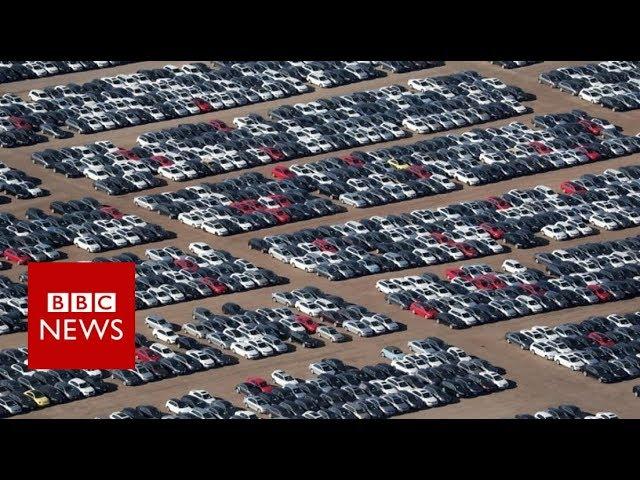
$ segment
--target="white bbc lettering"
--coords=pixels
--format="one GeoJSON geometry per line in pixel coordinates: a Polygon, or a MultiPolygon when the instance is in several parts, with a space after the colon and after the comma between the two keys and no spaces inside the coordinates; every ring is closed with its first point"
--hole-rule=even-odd
{"type": "Polygon", "coordinates": [[[116,312],[116,293],[94,293],[94,312],[116,312]]]}
{"type": "Polygon", "coordinates": [[[69,312],[69,298],[67,293],[47,293],[47,308],[48,312],[54,312],[65,313],[69,312]]]}
{"type": "Polygon", "coordinates": [[[71,312],[93,312],[93,297],[91,293],[71,293],[71,312]]]}
{"type": "Polygon", "coordinates": [[[103,313],[116,311],[116,293],[101,292],[97,293],[86,292],[82,293],[71,293],[64,292],[60,293],[47,293],[47,309],[49,313],[79,313],[96,312],[103,313]]]}

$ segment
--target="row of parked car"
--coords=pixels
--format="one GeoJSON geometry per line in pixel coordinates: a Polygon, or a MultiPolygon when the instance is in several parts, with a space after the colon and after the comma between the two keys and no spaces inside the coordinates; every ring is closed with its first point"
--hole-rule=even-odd
{"type": "Polygon", "coordinates": [[[247,260],[235,257],[225,250],[216,249],[203,242],[194,242],[189,244],[188,253],[174,246],[145,250],[146,259],[142,259],[134,254],[126,252],[110,258],[97,257],[92,260],[98,262],[119,261],[136,263],[136,309],[142,309],[193,300],[230,293],[245,291],[288,283],[288,279],[277,275],[273,271],[255,266],[247,260]]]}
{"type": "Polygon", "coordinates": [[[497,65],[504,69],[514,69],[528,66],[540,63],[543,61],[491,61],[492,64],[497,65]]]}
{"type": "MultiPolygon", "coordinates": [[[[166,181],[156,176],[161,169],[169,167],[173,164],[160,158],[139,157],[135,150],[118,147],[110,141],[100,141],[80,146],[67,147],[59,149],[49,149],[33,152],[31,156],[32,162],[69,178],[77,178],[86,177],[93,180],[94,189],[105,192],[110,195],[117,195],[166,185],[166,181]]],[[[211,172],[196,165],[197,171],[193,170],[192,177],[209,175],[211,172]]]]}
{"type": "MultiPolygon", "coordinates": [[[[284,291],[272,294],[274,300],[286,306],[275,308],[246,309],[235,303],[227,303],[222,306],[222,313],[218,314],[204,307],[193,308],[192,321],[180,326],[181,336],[176,333],[177,327],[157,315],[148,316],[144,322],[153,330],[153,336],[159,340],[188,349],[187,354],[194,349],[199,352],[205,349],[200,341],[231,352],[241,357],[252,360],[283,354],[293,350],[291,343],[307,348],[319,348],[326,342],[339,343],[348,341],[349,337],[335,328],[342,328],[356,335],[366,337],[398,331],[401,326],[386,316],[372,312],[361,306],[347,301],[340,297],[327,294],[314,287],[305,287],[288,292],[284,291]],[[295,307],[296,311],[287,307],[295,307]]],[[[151,350],[162,356],[158,344],[150,345],[151,350]]],[[[174,354],[165,347],[166,354],[174,354]]],[[[144,360],[150,360],[145,355],[144,360]]]]}
{"type": "Polygon", "coordinates": [[[8,83],[27,79],[40,78],[69,73],[112,67],[123,64],[129,63],[124,61],[82,61],[78,60],[66,61],[57,60],[47,61],[8,61],[4,60],[0,62],[0,83],[8,83]]]}
{"type": "Polygon", "coordinates": [[[507,342],[528,350],[534,354],[562,366],[604,383],[609,383],[633,379],[640,377],[640,311],[624,314],[612,314],[605,316],[592,316],[578,323],[564,323],[555,327],[539,326],[507,333],[505,337],[507,342]]]}
{"type": "Polygon", "coordinates": [[[4,275],[0,275],[0,335],[20,331],[25,331],[27,326],[26,316],[28,311],[27,298],[27,288],[25,284],[13,281],[4,275]]]}
{"type": "Polygon", "coordinates": [[[236,391],[244,396],[243,407],[270,418],[339,419],[358,419],[385,418],[444,405],[514,387],[515,383],[504,378],[505,370],[434,337],[407,342],[411,353],[406,354],[397,347],[384,347],[380,356],[391,360],[391,364],[380,363],[359,368],[346,364],[337,358],[326,358],[308,365],[314,377],[310,379],[299,379],[282,370],[272,371],[271,378],[275,385],[260,377],[251,377],[236,387],[236,391]]]}
{"type": "Polygon", "coordinates": [[[514,417],[517,419],[550,419],[554,420],[579,419],[618,419],[619,417],[613,412],[604,412],[591,413],[580,408],[579,406],[565,404],[554,407],[550,407],[544,410],[539,411],[533,414],[519,414],[514,417]]]}
{"type": "Polygon", "coordinates": [[[19,264],[25,264],[31,261],[41,262],[60,259],[64,255],[57,248],[73,245],[89,252],[94,253],[172,238],[175,235],[156,224],[146,222],[136,215],[126,214],[112,206],[103,204],[91,196],[75,200],[50,202],[50,211],[58,215],[52,215],[38,208],[29,208],[25,214],[26,219],[20,219],[10,213],[0,213],[0,252],[7,261],[19,264]]]}
{"type": "Polygon", "coordinates": [[[241,409],[221,397],[211,395],[208,391],[200,389],[193,389],[181,397],[168,399],[164,406],[170,413],[164,412],[151,405],[141,405],[134,407],[127,407],[109,414],[108,418],[116,420],[129,419],[141,420],[164,419],[197,419],[201,420],[216,419],[234,420],[239,419],[256,419],[257,417],[253,412],[241,409]]]}
{"type": "Polygon", "coordinates": [[[402,117],[402,125],[414,133],[432,133],[528,113],[531,109],[520,102],[535,100],[536,96],[515,86],[508,85],[496,78],[485,78],[475,71],[469,70],[450,75],[410,79],[407,83],[417,94],[395,91],[396,96],[402,95],[399,99],[392,98],[400,109],[402,117]]]}
{"type": "Polygon", "coordinates": [[[503,272],[496,272],[486,264],[471,264],[445,270],[446,281],[433,274],[426,272],[422,274],[381,280],[376,283],[376,288],[384,294],[387,302],[408,310],[419,316],[434,320],[451,328],[462,328],[550,311],[635,297],[640,293],[639,269],[635,260],[626,268],[606,267],[596,275],[577,270],[573,273],[552,277],[536,269],[527,268],[514,259],[506,259],[502,265],[503,272]]]}
{"type": "Polygon", "coordinates": [[[27,366],[28,349],[24,346],[0,350],[0,417],[5,417],[23,414],[39,409],[92,397],[116,390],[116,385],[105,380],[107,372],[99,370],[30,370],[27,366]]]}
{"type": "Polygon", "coordinates": [[[316,181],[320,193],[358,208],[368,207],[450,191],[457,188],[457,184],[476,185],[491,183],[512,178],[635,153],[640,147],[637,138],[624,136],[615,126],[602,119],[592,117],[581,111],[576,110],[567,113],[551,114],[534,117],[533,123],[543,129],[537,130],[517,122],[499,128],[475,129],[458,136],[450,135],[421,141],[411,144],[384,148],[365,152],[355,151],[347,155],[288,167],[276,166],[272,171],[272,177],[280,179],[293,179],[302,176],[316,181]]]}
{"type": "MultiPolygon", "coordinates": [[[[48,195],[50,193],[40,186],[42,182],[39,178],[30,176],[21,170],[10,167],[0,161],[0,192],[10,195],[18,199],[30,199],[48,195]]],[[[0,204],[9,203],[11,198],[4,196],[0,196],[0,204]]]]}
{"type": "Polygon", "coordinates": [[[224,236],[271,227],[292,222],[344,212],[345,208],[310,193],[315,187],[314,182],[301,178],[278,182],[271,180],[256,172],[252,172],[217,183],[205,183],[188,187],[175,191],[135,197],[133,201],[139,206],[179,220],[183,223],[215,235],[224,236]]]}
{"type": "MultiPolygon", "coordinates": [[[[296,232],[249,239],[249,246],[297,268],[323,276],[331,280],[342,280],[359,276],[479,257],[505,252],[505,246],[497,241],[502,240],[518,248],[530,248],[541,244],[542,240],[534,234],[541,232],[555,241],[595,234],[594,226],[606,228],[608,219],[614,217],[620,226],[627,227],[638,225],[638,202],[635,196],[630,195],[613,198],[603,192],[593,192],[588,195],[572,195],[558,192],[541,184],[533,189],[523,190],[514,189],[500,196],[496,195],[481,200],[458,203],[436,209],[422,209],[396,215],[376,216],[339,224],[304,229],[296,232]]],[[[634,166],[619,170],[623,176],[636,174],[634,166]]]]}
{"type": "Polygon", "coordinates": [[[292,306],[303,312],[304,327],[307,333],[316,333],[325,340],[339,343],[349,339],[345,335],[337,331],[334,327],[342,328],[352,334],[362,337],[367,337],[400,331],[405,326],[382,314],[373,312],[361,305],[351,303],[338,296],[328,294],[314,287],[308,286],[289,292],[275,292],[271,295],[274,301],[288,307],[292,306]],[[323,323],[318,323],[312,319],[306,317],[312,317],[323,323]]]}
{"type": "Polygon", "coordinates": [[[173,329],[177,327],[167,322],[161,315],[151,315],[144,320],[147,325],[153,326],[152,336],[159,341],[150,341],[143,333],[136,333],[135,342],[135,366],[131,369],[120,369],[108,371],[108,376],[126,386],[138,386],[178,376],[188,375],[230,365],[237,364],[237,358],[222,352],[218,349],[203,345],[198,342],[193,338],[176,334],[173,329]],[[174,346],[178,349],[171,349],[170,345],[174,346]]]}
{"type": "MultiPolygon", "coordinates": [[[[184,125],[169,129],[142,134],[138,138],[138,147],[123,153],[132,162],[150,168],[169,179],[177,181],[288,159],[397,139],[410,134],[400,126],[407,118],[428,115],[441,123],[437,130],[453,128],[517,114],[498,101],[506,96],[527,96],[522,92],[503,85],[496,87],[491,82],[484,82],[476,72],[464,72],[457,75],[435,78],[433,86],[422,81],[414,84],[421,92],[411,92],[398,85],[292,105],[285,105],[270,111],[270,121],[254,114],[234,119],[235,129],[217,120],[206,123],[184,125]],[[485,93],[497,98],[494,102],[486,100],[485,93]],[[460,85],[468,85],[471,90],[467,91],[460,85]]],[[[71,155],[74,159],[68,159],[70,152],[55,152],[48,150],[32,157],[47,166],[61,168],[64,160],[74,168],[71,172],[76,175],[89,167],[81,156],[71,155]],[[49,161],[38,159],[44,155],[49,161]]],[[[119,185],[117,179],[120,175],[107,169],[108,164],[101,162],[93,166],[110,178],[92,178],[112,185],[111,195],[132,190],[131,185],[119,185]]],[[[143,189],[144,185],[132,189],[143,189]]]]}
{"type": "Polygon", "coordinates": [[[588,219],[592,224],[599,228],[606,230],[615,230],[637,225],[639,220],[636,212],[640,206],[637,202],[640,194],[640,165],[630,165],[614,169],[608,169],[600,174],[586,174],[572,180],[561,182],[560,187],[565,194],[574,195],[586,200],[597,199],[588,205],[597,206],[597,211],[588,219]]]}
{"type": "Polygon", "coordinates": [[[596,64],[588,64],[577,66],[563,67],[539,74],[538,83],[543,83],[588,101],[616,111],[626,111],[640,108],[640,62],[623,60],[625,61],[606,61],[596,64]]]}
{"type": "MultiPolygon", "coordinates": [[[[34,132],[42,132],[57,138],[66,138],[72,135],[69,130],[85,134],[188,116],[306,93],[313,89],[308,83],[318,86],[330,87],[374,78],[385,74],[371,62],[268,62],[228,62],[210,65],[201,62],[181,66],[167,65],[162,68],[141,70],[135,73],[104,77],[80,85],[73,83],[52,86],[29,91],[30,103],[13,94],[4,95],[0,101],[0,117],[6,117],[8,129],[0,135],[0,146],[13,147],[46,141],[47,137],[34,132]]],[[[39,62],[43,65],[53,67],[51,62],[39,62]]]]}
{"type": "Polygon", "coordinates": [[[191,321],[182,325],[179,330],[185,335],[175,334],[176,327],[157,315],[146,318],[145,323],[153,329],[153,336],[165,342],[200,351],[203,347],[200,341],[205,342],[244,358],[254,360],[290,352],[294,350],[288,342],[295,343],[308,348],[316,348],[324,344],[310,334],[316,333],[318,326],[309,316],[284,308],[261,308],[254,310],[245,309],[234,303],[227,303],[222,306],[222,313],[218,314],[205,307],[194,307],[191,321]]]}

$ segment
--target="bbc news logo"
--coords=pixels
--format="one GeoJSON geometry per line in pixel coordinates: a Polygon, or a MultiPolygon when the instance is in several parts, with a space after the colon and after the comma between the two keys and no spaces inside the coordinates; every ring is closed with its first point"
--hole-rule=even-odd
{"type": "MultiPolygon", "coordinates": [[[[49,336],[57,340],[77,340],[79,335],[88,341],[96,335],[101,341],[105,336],[107,330],[113,330],[109,337],[113,340],[119,340],[123,338],[122,319],[115,318],[100,322],[94,318],[89,320],[85,319],[67,318],[62,319],[58,315],[52,326],[45,318],[40,321],[39,341],[43,341],[49,336]]],[[[48,293],[47,309],[48,313],[108,313],[116,312],[116,293],[70,293],[63,292],[59,293],[48,293]]]]}
{"type": "Polygon", "coordinates": [[[135,265],[131,263],[107,262],[87,263],[62,262],[58,263],[29,263],[28,268],[28,362],[31,369],[118,369],[133,368],[135,363],[135,265]]]}

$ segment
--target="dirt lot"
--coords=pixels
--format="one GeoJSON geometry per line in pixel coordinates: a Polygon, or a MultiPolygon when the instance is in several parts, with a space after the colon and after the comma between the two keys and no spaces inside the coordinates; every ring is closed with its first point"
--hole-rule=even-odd
{"type": "MultiPolygon", "coordinates": [[[[376,281],[392,274],[377,275],[341,282],[331,282],[303,272],[247,248],[248,238],[292,231],[309,226],[341,222],[372,215],[383,215],[442,205],[501,193],[513,188],[524,188],[545,184],[556,188],[561,181],[589,172],[599,172],[607,168],[640,163],[637,155],[476,187],[468,187],[456,192],[363,210],[351,209],[345,213],[226,238],[216,237],[135,206],[131,200],[137,193],[114,198],[94,191],[88,179],[70,180],[31,163],[29,155],[34,151],[110,139],[119,145],[131,147],[140,133],[177,124],[218,118],[228,121],[252,111],[263,115],[280,104],[303,102],[317,98],[374,88],[393,83],[405,83],[410,78],[447,74],[468,69],[475,69],[485,76],[494,76],[536,94],[539,99],[529,103],[536,113],[516,118],[526,123],[536,114],[582,109],[620,125],[629,134],[636,134],[640,128],[640,112],[615,113],[537,83],[537,73],[559,66],[586,62],[548,62],[514,70],[503,70],[486,62],[449,62],[443,67],[387,77],[331,89],[318,89],[311,94],[184,119],[83,136],[12,150],[0,150],[0,161],[43,179],[43,186],[51,191],[50,197],[24,201],[15,200],[0,209],[21,216],[28,207],[47,208],[51,200],[65,200],[88,195],[177,232],[177,239],[127,249],[141,256],[146,248],[173,245],[184,248],[192,241],[204,241],[290,278],[290,285],[158,308],[138,313],[137,331],[151,334],[142,321],[148,313],[158,313],[175,323],[189,322],[193,306],[205,306],[217,312],[223,303],[232,301],[247,307],[272,306],[271,292],[281,289],[291,289],[311,284],[379,312],[386,313],[408,326],[406,331],[369,339],[356,338],[351,342],[310,350],[302,349],[277,357],[255,361],[241,360],[238,365],[135,387],[119,386],[117,392],[31,413],[18,418],[90,418],[107,415],[126,406],[152,404],[161,407],[168,398],[181,395],[194,388],[204,388],[237,404],[241,399],[232,388],[250,375],[267,376],[278,367],[298,376],[309,377],[308,363],[332,356],[360,366],[377,362],[380,347],[391,344],[405,347],[408,340],[434,335],[507,369],[507,377],[517,382],[517,389],[461,402],[453,405],[407,415],[401,418],[505,418],[563,403],[574,403],[588,410],[616,411],[623,417],[640,417],[640,402],[630,393],[634,382],[604,385],[522,351],[504,341],[506,331],[538,325],[555,325],[569,321],[578,321],[590,315],[640,310],[640,299],[573,309],[480,326],[462,331],[454,331],[386,304],[374,287],[376,281]]],[[[169,63],[180,64],[186,62],[145,62],[107,69],[0,85],[0,92],[12,91],[24,96],[31,89],[60,83],[85,81],[109,74],[122,73],[169,63]]],[[[553,242],[547,246],[490,257],[481,260],[497,268],[505,258],[515,258],[533,267],[533,253],[559,247],[553,242]]],[[[602,233],[588,239],[563,242],[563,246],[640,234],[640,228],[602,233]]],[[[0,335],[0,348],[21,345],[27,340],[24,334],[0,335]]],[[[71,260],[89,259],[95,256],[68,246],[65,250],[71,260]]],[[[286,163],[302,163],[338,154],[333,152],[286,163]]],[[[429,136],[415,135],[387,145],[410,143],[429,136]]],[[[197,180],[156,189],[162,191],[202,182],[197,180]]],[[[5,273],[15,279],[24,268],[15,267],[5,273]]],[[[213,181],[243,173],[233,172],[204,180],[213,181]]],[[[426,269],[441,274],[446,266],[434,266],[426,269]]],[[[252,169],[266,174],[272,168],[267,166],[252,169]]],[[[482,126],[502,125],[514,120],[503,120],[482,126]]],[[[396,275],[413,273],[408,270],[396,275]]]]}

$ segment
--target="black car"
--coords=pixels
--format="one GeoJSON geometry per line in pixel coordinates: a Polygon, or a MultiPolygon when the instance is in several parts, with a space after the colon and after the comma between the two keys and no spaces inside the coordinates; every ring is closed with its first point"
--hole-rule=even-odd
{"type": "Polygon", "coordinates": [[[289,340],[293,342],[301,345],[305,348],[317,348],[322,346],[323,342],[303,332],[291,332],[289,340]]]}

